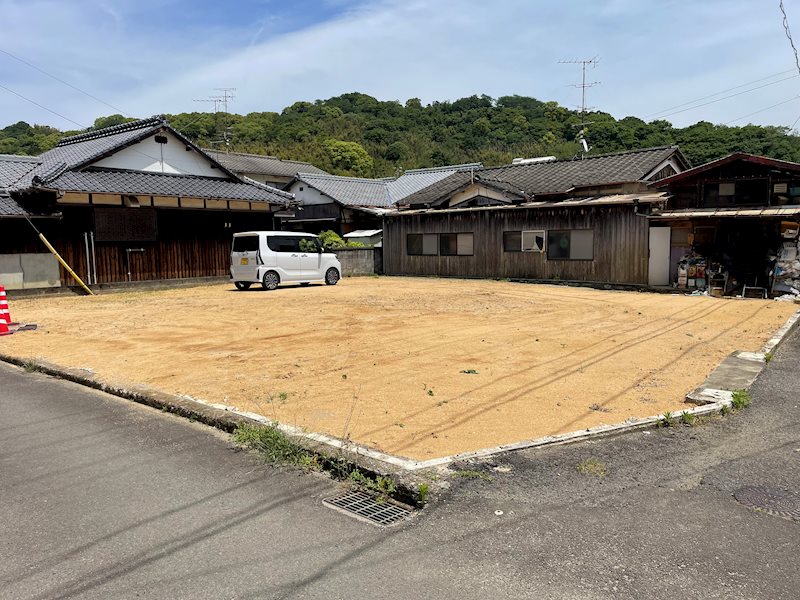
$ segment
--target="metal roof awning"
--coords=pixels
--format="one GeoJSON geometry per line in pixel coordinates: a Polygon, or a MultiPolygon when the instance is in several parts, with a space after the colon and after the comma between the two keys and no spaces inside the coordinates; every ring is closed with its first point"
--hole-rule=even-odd
{"type": "Polygon", "coordinates": [[[374,229],[372,230],[356,230],[349,233],[343,235],[342,238],[365,237],[370,237],[382,233],[382,229],[374,229]]]}
{"type": "Polygon", "coordinates": [[[724,208],[693,209],[683,210],[666,211],[651,215],[650,218],[655,220],[664,219],[703,218],[725,218],[729,217],[748,218],[775,218],[788,217],[800,215],[800,205],[792,205],[790,206],[734,209],[724,208]]]}

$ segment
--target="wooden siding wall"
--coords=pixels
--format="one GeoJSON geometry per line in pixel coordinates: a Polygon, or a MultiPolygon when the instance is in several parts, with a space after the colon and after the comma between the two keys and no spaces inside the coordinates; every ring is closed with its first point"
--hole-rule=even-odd
{"type": "Polygon", "coordinates": [[[648,219],[635,214],[632,206],[550,210],[534,209],[492,210],[457,213],[431,213],[385,218],[383,240],[385,273],[391,275],[427,275],[461,277],[500,277],[636,284],[646,284],[648,279],[648,219]],[[592,229],[594,237],[594,260],[548,260],[546,253],[503,252],[503,232],[526,230],[560,230],[564,229],[592,229]],[[473,232],[474,256],[408,256],[406,249],[406,235],[414,233],[456,233],[473,232]]]}
{"type": "MultiPolygon", "coordinates": [[[[272,229],[272,216],[268,213],[262,214],[181,210],[159,210],[158,222],[159,234],[156,242],[95,242],[96,266],[99,283],[124,282],[128,280],[126,248],[142,248],[145,252],[131,252],[131,281],[217,276],[228,275],[232,234],[239,231],[272,229]]],[[[41,219],[34,222],[55,248],[79,276],[86,277],[88,271],[83,233],[93,229],[92,208],[63,208],[64,220],[41,219]]],[[[20,219],[0,219],[0,253],[48,252],[27,223],[20,219]]],[[[74,280],[61,268],[62,285],[75,285],[74,280]]]]}

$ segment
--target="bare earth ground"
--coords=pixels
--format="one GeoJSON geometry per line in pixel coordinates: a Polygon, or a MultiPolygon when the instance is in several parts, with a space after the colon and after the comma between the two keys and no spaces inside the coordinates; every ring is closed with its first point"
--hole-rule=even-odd
{"type": "Polygon", "coordinates": [[[757,351],[796,309],[792,304],[755,300],[733,300],[495,282],[404,278],[353,278],[333,287],[321,286],[281,288],[274,292],[237,292],[229,285],[157,291],[11,300],[11,314],[16,321],[38,323],[39,330],[0,338],[0,350],[17,356],[42,358],[63,366],[92,369],[99,379],[118,384],[144,384],[169,392],[228,404],[313,431],[344,437],[395,454],[422,460],[533,438],[682,409],[685,393],[699,385],[723,358],[735,350],[757,351]]]}

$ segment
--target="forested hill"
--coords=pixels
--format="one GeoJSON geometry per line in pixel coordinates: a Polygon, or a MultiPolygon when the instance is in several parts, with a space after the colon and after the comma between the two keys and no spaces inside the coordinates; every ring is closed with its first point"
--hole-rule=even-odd
{"type": "MultiPolygon", "coordinates": [[[[580,115],[553,102],[543,102],[530,97],[506,96],[495,99],[485,96],[474,96],[451,102],[435,102],[425,106],[416,98],[405,102],[381,101],[358,92],[314,102],[298,102],[280,112],[257,112],[244,115],[217,113],[184,113],[168,116],[171,124],[201,146],[222,149],[223,132],[227,130],[231,150],[274,155],[284,158],[308,161],[332,173],[363,176],[389,176],[406,169],[480,161],[487,165],[508,164],[513,158],[552,155],[567,159],[579,152],[576,137],[580,115]]],[[[676,128],[663,119],[647,122],[633,116],[617,120],[605,112],[590,112],[585,133],[594,154],[677,143],[695,166],[737,150],[800,162],[800,139],[785,127],[759,126],[730,127],[701,121],[689,127],[676,128]]],[[[38,154],[52,147],[62,136],[76,133],[20,122],[0,130],[0,153],[38,154]]],[[[100,128],[126,121],[121,115],[97,118],[93,128],[100,128]]]]}

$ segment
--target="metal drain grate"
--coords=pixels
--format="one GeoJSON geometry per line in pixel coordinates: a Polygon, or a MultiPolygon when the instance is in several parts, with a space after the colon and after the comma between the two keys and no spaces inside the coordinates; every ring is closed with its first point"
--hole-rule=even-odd
{"type": "Polygon", "coordinates": [[[379,526],[384,527],[393,525],[409,517],[412,513],[410,508],[404,507],[389,501],[380,501],[374,497],[362,491],[349,491],[339,496],[322,500],[323,504],[379,526]]]}
{"type": "Polygon", "coordinates": [[[761,486],[749,486],[737,490],[733,495],[738,502],[748,507],[776,516],[800,521],[800,494],[789,491],[761,486]]]}

